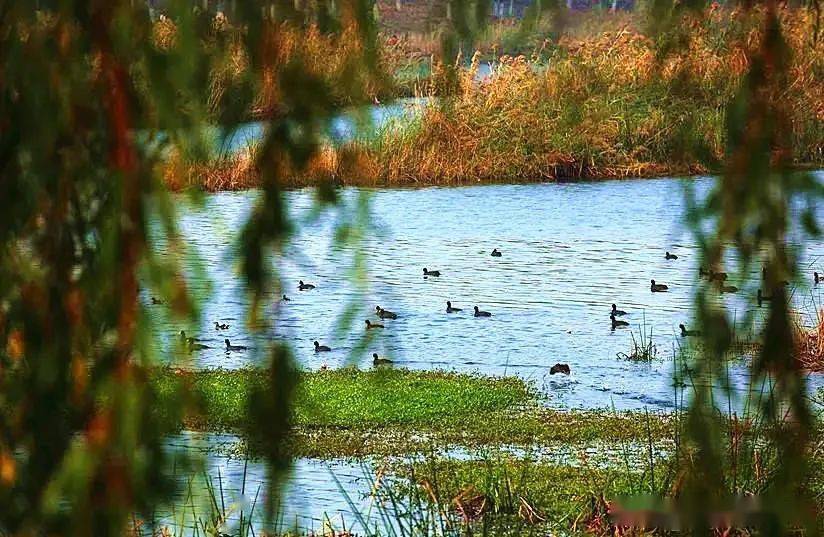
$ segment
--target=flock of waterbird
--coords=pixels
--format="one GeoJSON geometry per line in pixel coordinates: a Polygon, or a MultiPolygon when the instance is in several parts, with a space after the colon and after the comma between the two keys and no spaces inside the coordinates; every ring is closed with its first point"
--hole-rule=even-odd
{"type": "MultiPolygon", "coordinates": [[[[728,277],[727,272],[716,271],[699,266],[699,277],[706,277],[709,282],[715,282],[717,288],[720,293],[737,293],[740,289],[735,286],[725,284],[728,277]]],[[[619,316],[627,315],[627,312],[617,309],[617,304],[612,304],[612,310],[610,314],[613,329],[630,326],[628,322],[616,319],[619,316]]],[[[667,292],[669,288],[666,284],[657,283],[653,278],[650,282],[650,291],[654,293],[667,292]]],[[[698,330],[689,330],[683,323],[679,325],[681,337],[700,336],[703,334],[698,330]]],[[[756,300],[759,308],[766,302],[772,300],[772,297],[767,295],[759,288],[756,295],[756,300]]],[[[816,285],[824,281],[824,275],[814,271],[813,278],[816,285]]],[[[678,256],[667,251],[665,251],[665,260],[677,260],[678,256]]],[[[766,281],[767,277],[766,267],[762,267],[762,279],[766,281]]],[[[790,281],[785,280],[778,282],[784,285],[790,285],[790,281]]]]}
{"type": "MultiPolygon", "coordinates": [[[[398,314],[383,308],[379,304],[375,309],[376,316],[382,320],[394,320],[398,319],[398,314]]],[[[389,365],[394,362],[390,359],[381,357],[376,353],[372,353],[373,366],[389,365]]],[[[385,329],[386,325],[366,319],[365,322],[366,330],[381,329],[385,329]]],[[[430,270],[424,266],[423,271],[423,278],[434,277],[440,277],[442,273],[438,270],[430,270]]],[[[332,350],[329,346],[323,345],[318,341],[314,341],[314,349],[315,353],[328,352],[332,350]]],[[[450,314],[463,312],[462,308],[454,307],[450,301],[446,301],[446,313],[450,314]]],[[[481,310],[476,304],[474,307],[474,317],[491,317],[492,313],[481,310]]],[[[300,279],[298,287],[298,291],[309,291],[317,287],[306,283],[300,279]]],[[[489,254],[493,257],[502,257],[502,253],[496,248],[489,254]]],[[[284,294],[281,300],[289,300],[284,294]]]]}
{"type": "MultiPolygon", "coordinates": [[[[715,283],[720,293],[735,293],[739,291],[738,287],[725,284],[728,277],[727,273],[699,267],[699,276],[715,283]]],[[[617,318],[627,315],[626,311],[618,309],[617,304],[611,304],[610,318],[612,330],[629,327],[629,322],[617,318]]],[[[187,336],[182,329],[179,334],[181,342],[190,352],[211,348],[201,343],[199,339],[187,336]]],[[[376,315],[380,320],[397,320],[399,315],[378,305],[375,309],[376,315]]],[[[651,293],[663,293],[669,290],[669,286],[650,279],[650,289],[651,293]]],[[[558,363],[550,368],[550,374],[562,373],[569,374],[571,370],[567,364],[558,363]]],[[[681,337],[701,336],[701,332],[697,330],[689,330],[683,323],[679,325],[681,337]]],[[[248,347],[240,345],[233,345],[227,337],[224,341],[226,352],[245,351],[248,347]]],[[[374,366],[393,364],[392,360],[380,357],[377,353],[372,353],[374,366]]],[[[384,329],[387,325],[365,319],[366,330],[384,329]]],[[[768,296],[759,288],[756,297],[759,308],[765,302],[770,301],[772,297],[768,296]]],[[[319,353],[332,351],[331,347],[321,344],[317,339],[314,343],[314,352],[319,353]]],[[[315,285],[299,280],[297,291],[309,291],[316,289],[315,285]]],[[[461,313],[463,309],[452,305],[451,301],[446,301],[446,314],[461,313]]],[[[476,304],[473,308],[474,317],[491,317],[492,313],[481,310],[476,304]]],[[[440,271],[423,268],[423,278],[442,276],[440,271]]],[[[813,277],[815,285],[824,282],[824,275],[814,271],[813,277]]],[[[215,321],[214,326],[216,331],[228,330],[230,325],[215,321]]],[[[679,256],[666,250],[665,259],[669,261],[677,260],[679,256]]],[[[489,255],[499,258],[504,254],[495,247],[489,255]]],[[[151,305],[162,305],[163,301],[151,296],[151,305]]],[[[766,268],[762,268],[762,279],[767,280],[766,268]]],[[[282,294],[281,301],[290,301],[286,294],[282,294]]],[[[789,281],[782,281],[783,285],[789,285],[789,281]]]]}
{"type": "MultiPolygon", "coordinates": [[[[179,333],[180,341],[189,353],[212,348],[203,344],[200,339],[188,336],[182,329],[179,333]]],[[[378,318],[382,320],[397,320],[399,315],[380,306],[376,306],[375,310],[378,318]]],[[[231,344],[230,339],[224,339],[226,353],[249,350],[246,346],[231,344]]],[[[392,360],[380,356],[373,352],[373,365],[377,366],[393,364],[392,360]]],[[[385,324],[365,319],[366,330],[385,329],[385,324]]],[[[314,343],[314,353],[331,352],[331,347],[321,344],[317,339],[314,343]]],[[[297,289],[304,292],[316,289],[316,285],[299,280],[297,289]]],[[[442,276],[440,271],[423,268],[423,278],[442,276]]],[[[460,313],[463,308],[453,307],[451,301],[446,301],[446,314],[460,313]]],[[[476,304],[474,311],[474,317],[491,317],[492,313],[481,310],[476,304]]],[[[216,331],[223,331],[231,327],[227,324],[214,321],[214,327],[216,331]]],[[[493,257],[502,257],[503,253],[496,248],[489,254],[493,257]]],[[[151,296],[151,305],[162,305],[163,301],[151,296]]],[[[281,295],[281,301],[291,301],[287,294],[281,295]]],[[[561,367],[560,372],[570,373],[567,365],[565,370],[561,367]]]]}

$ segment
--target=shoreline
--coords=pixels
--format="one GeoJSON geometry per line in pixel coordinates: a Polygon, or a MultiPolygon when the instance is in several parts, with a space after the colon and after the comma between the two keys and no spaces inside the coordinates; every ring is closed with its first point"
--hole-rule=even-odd
{"type": "MultiPolygon", "coordinates": [[[[538,176],[480,177],[457,180],[438,180],[410,177],[401,182],[388,179],[351,178],[307,176],[302,178],[290,177],[280,183],[280,187],[286,191],[327,186],[346,188],[396,189],[401,190],[437,187],[456,187],[490,185],[518,185],[636,180],[667,178],[680,179],[685,178],[718,177],[722,170],[708,169],[697,163],[691,166],[671,166],[660,164],[640,165],[636,167],[614,167],[607,170],[591,170],[579,175],[554,175],[551,171],[538,176]]],[[[163,181],[170,192],[181,193],[196,191],[207,193],[238,192],[260,189],[262,185],[257,175],[242,168],[231,172],[224,169],[230,162],[221,162],[214,168],[215,172],[204,172],[201,179],[187,180],[174,179],[163,181]]],[[[797,173],[807,172],[812,173],[824,171],[824,166],[817,162],[795,164],[790,170],[797,173]]],[[[553,172],[561,166],[551,167],[553,172]]]]}

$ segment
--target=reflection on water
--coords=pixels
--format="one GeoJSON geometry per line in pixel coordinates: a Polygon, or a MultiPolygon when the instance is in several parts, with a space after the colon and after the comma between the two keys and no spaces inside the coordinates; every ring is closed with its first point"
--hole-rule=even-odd
{"type": "MultiPolygon", "coordinates": [[[[245,521],[251,520],[256,533],[264,527],[276,530],[277,535],[296,528],[302,533],[321,533],[324,528],[363,530],[362,523],[373,525],[379,522],[380,516],[372,491],[375,472],[370,464],[339,460],[323,461],[311,459],[299,459],[293,462],[274,503],[279,512],[273,518],[267,519],[267,470],[263,462],[225,454],[220,450],[238,445],[238,438],[230,435],[188,433],[179,435],[169,441],[167,451],[181,462],[202,449],[203,467],[195,472],[176,471],[177,494],[173,500],[173,507],[155,514],[155,526],[194,530],[196,519],[199,526],[214,514],[222,515],[226,520],[223,530],[234,535],[240,523],[242,513],[245,521]],[[206,478],[210,480],[213,496],[205,482],[206,478]]],[[[176,459],[172,467],[180,464],[176,459]]]]}
{"type": "MultiPolygon", "coordinates": [[[[312,220],[312,191],[306,190],[286,193],[292,214],[303,223],[276,264],[284,289],[271,289],[272,305],[267,311],[275,330],[255,340],[242,322],[247,298],[237,271],[234,242],[257,196],[255,192],[209,194],[201,210],[189,209],[181,198],[182,231],[189,245],[202,257],[205,279],[192,270],[191,288],[205,292],[212,281],[212,294],[203,305],[202,322],[196,335],[211,347],[194,357],[194,366],[240,367],[255,362],[253,351],[224,353],[222,339],[259,349],[274,338],[289,343],[301,368],[343,367],[364,335],[364,319],[375,321],[375,304],[398,313],[398,320],[384,320],[385,330],[371,330],[369,343],[350,357],[361,367],[370,367],[372,351],[392,357],[400,367],[419,369],[440,368],[497,375],[512,374],[534,380],[547,391],[550,405],[575,407],[672,408],[671,358],[642,365],[615,358],[630,348],[630,333],[645,323],[663,357],[671,357],[674,345],[685,343],[678,335],[678,323],[689,324],[698,264],[696,245],[684,222],[684,187],[692,184],[700,195],[711,187],[711,179],[659,179],[590,183],[511,185],[373,191],[369,202],[374,224],[363,247],[368,266],[367,290],[349,331],[336,331],[336,322],[359,291],[351,278],[353,246],[333,248],[334,223],[343,209],[335,208],[312,220]],[[611,330],[609,311],[612,302],[628,312],[629,329],[611,330]],[[573,374],[549,376],[549,367],[558,362],[569,363],[573,374]],[[669,285],[667,293],[650,293],[650,279],[669,285]],[[333,348],[332,353],[313,353],[314,339],[333,348]],[[473,305],[493,313],[491,318],[472,317],[473,305]],[[308,292],[297,291],[299,278],[318,287],[308,292]],[[441,277],[423,278],[422,267],[440,270],[441,277]],[[230,323],[228,331],[214,331],[216,319],[230,323]],[[446,314],[447,299],[464,312],[446,314]],[[677,260],[663,259],[667,249],[679,256],[677,260]],[[489,256],[494,247],[504,253],[499,259],[489,256]],[[288,303],[275,300],[284,292],[292,299],[288,303]]],[[[737,295],[725,295],[739,319],[751,312],[758,318],[765,310],[752,309],[743,299],[757,290],[759,273],[742,282],[731,271],[728,283],[747,290],[737,295]]],[[[813,311],[821,298],[820,287],[805,287],[794,291],[794,300],[800,310],[813,311]]],[[[815,243],[801,257],[807,276],[815,269],[822,243],[815,243]]],[[[170,342],[181,327],[158,321],[160,339],[170,342]]],[[[150,307],[153,317],[162,322],[162,307],[150,307]]],[[[352,203],[358,191],[346,189],[344,199],[352,203]]],[[[741,377],[744,367],[732,365],[733,376],[741,377]]]]}
{"type": "MultiPolygon", "coordinates": [[[[196,519],[201,533],[204,524],[221,518],[220,533],[245,534],[237,531],[243,518],[245,529],[250,520],[256,535],[266,528],[278,535],[294,529],[301,534],[330,534],[329,529],[347,530],[357,534],[403,534],[398,524],[408,525],[407,510],[416,500],[405,496],[398,485],[409,479],[405,469],[414,461],[423,462],[434,456],[458,460],[494,461],[512,459],[589,468],[616,468],[630,464],[644,467],[650,454],[646,444],[627,444],[555,445],[534,447],[500,446],[490,449],[470,449],[459,447],[438,450],[430,454],[396,458],[382,463],[335,460],[298,459],[294,461],[273,501],[269,500],[266,465],[259,460],[245,459],[239,437],[225,434],[182,433],[169,440],[165,449],[170,455],[177,491],[171,506],[154,514],[154,518],[143,521],[144,535],[151,535],[151,519],[157,531],[165,527],[194,535],[196,519]],[[183,470],[197,452],[199,456],[195,469],[183,470]],[[271,504],[276,512],[267,518],[266,506],[271,504]],[[395,471],[387,476],[385,465],[388,461],[395,471]]],[[[670,443],[665,441],[654,447],[653,455],[660,459],[672,449],[670,443]]]]}

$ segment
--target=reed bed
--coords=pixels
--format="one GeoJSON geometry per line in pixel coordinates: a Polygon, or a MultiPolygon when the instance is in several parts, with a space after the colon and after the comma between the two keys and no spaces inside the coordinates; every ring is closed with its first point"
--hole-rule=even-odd
{"type": "MultiPolygon", "coordinates": [[[[205,97],[209,112],[214,115],[228,99],[246,105],[250,88],[254,95],[246,112],[249,118],[266,118],[275,116],[288,105],[282,101],[283,70],[298,64],[304,69],[306,78],[320,81],[331,93],[333,102],[339,106],[392,98],[405,93],[394,82],[390,74],[400,70],[411,70],[408,64],[418,64],[422,58],[410,48],[408,40],[389,35],[379,35],[374,70],[370,71],[363,60],[366,54],[360,31],[348,13],[341,13],[341,30],[337,32],[322,31],[317,25],[311,24],[303,27],[292,22],[267,21],[262,28],[265,36],[260,76],[250,77],[250,62],[242,45],[243,29],[235,27],[221,13],[206,20],[207,29],[202,32],[201,46],[210,53],[212,60],[209,70],[209,83],[205,97]]],[[[165,17],[153,23],[152,38],[156,47],[163,52],[172,52],[177,47],[175,22],[165,17]]]]}
{"type": "MultiPolygon", "coordinates": [[[[705,174],[721,168],[725,157],[725,112],[749,66],[750,52],[759,46],[762,17],[759,10],[732,10],[715,7],[681,22],[691,38],[676,54],[664,54],[662,41],[644,35],[641,15],[583,18],[557,42],[537,41],[530,56],[498,55],[492,76],[478,83],[474,74],[487,52],[477,52],[470,63],[460,56],[452,65],[431,60],[431,75],[415,82],[418,93],[441,96],[413,119],[391,124],[377,134],[337,146],[327,145],[305,170],[286,170],[278,176],[286,187],[323,183],[393,186],[490,182],[643,177],[705,174]]],[[[791,162],[800,167],[824,167],[824,40],[813,40],[815,15],[807,10],[787,9],[782,12],[784,35],[793,53],[789,81],[780,98],[786,105],[792,127],[791,162]]],[[[245,154],[190,168],[182,182],[175,172],[169,186],[197,185],[208,190],[249,188],[258,184],[253,150],[245,154]]],[[[326,60],[324,37],[310,33],[306,46],[316,51],[308,56],[326,60]]],[[[395,36],[387,42],[394,56],[410,55],[410,44],[395,36]]],[[[262,97],[261,110],[278,102],[275,88],[262,97]]],[[[493,39],[487,46],[500,51],[493,39]]],[[[284,58],[292,54],[284,47],[284,58]]]]}
{"type": "Polygon", "coordinates": [[[824,372],[824,310],[820,310],[817,316],[817,325],[811,330],[805,330],[801,328],[797,329],[798,353],[798,359],[802,368],[808,371],[821,373],[824,372]]]}
{"type": "MultiPolygon", "coordinates": [[[[376,181],[392,184],[419,183],[449,184],[493,180],[550,180],[560,178],[610,178],[705,173],[720,167],[724,157],[725,110],[749,65],[749,52],[759,45],[759,13],[710,9],[704,16],[683,22],[691,28],[689,46],[679,54],[662,57],[656,43],[629,26],[585,38],[563,38],[547,62],[538,55],[499,58],[493,78],[478,84],[472,82],[471,68],[461,73],[461,91],[454,98],[427,109],[419,123],[387,132],[379,142],[363,148],[375,163],[376,181]]],[[[824,162],[824,76],[824,46],[812,40],[814,16],[806,11],[788,10],[783,13],[785,34],[794,53],[788,85],[779,99],[786,103],[792,126],[792,163],[820,165],[824,162]]]]}

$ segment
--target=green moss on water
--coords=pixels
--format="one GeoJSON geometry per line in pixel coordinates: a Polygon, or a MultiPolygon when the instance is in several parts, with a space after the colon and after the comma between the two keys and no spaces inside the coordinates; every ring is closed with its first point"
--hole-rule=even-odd
{"type": "MultiPolygon", "coordinates": [[[[602,443],[638,442],[672,437],[672,423],[667,415],[631,412],[554,410],[543,407],[538,393],[531,385],[516,377],[497,377],[436,371],[414,371],[399,369],[367,370],[344,369],[338,370],[300,373],[295,396],[292,421],[294,428],[289,447],[291,453],[298,456],[327,457],[404,454],[427,451],[431,446],[544,445],[555,443],[602,443]]],[[[242,435],[247,425],[248,398],[253,391],[267,387],[267,371],[260,369],[183,371],[170,369],[155,369],[150,378],[162,400],[182,388],[195,400],[199,412],[188,415],[180,426],[192,430],[234,432],[242,435]]]]}

